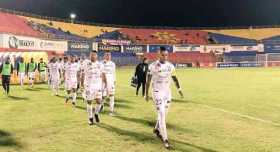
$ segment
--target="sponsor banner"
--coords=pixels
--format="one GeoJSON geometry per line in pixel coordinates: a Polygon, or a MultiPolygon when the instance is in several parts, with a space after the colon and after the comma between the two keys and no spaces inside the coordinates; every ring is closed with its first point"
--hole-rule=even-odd
{"type": "Polygon", "coordinates": [[[40,40],[39,45],[40,46],[39,50],[57,51],[63,51],[61,52],[67,51],[67,41],[58,41],[44,40],[40,40]]]}
{"type": "Polygon", "coordinates": [[[2,34],[0,34],[0,48],[4,48],[4,35],[2,34]]]}
{"type": "Polygon", "coordinates": [[[92,50],[92,45],[90,43],[86,42],[80,42],[68,41],[68,50],[72,50],[83,51],[88,51],[92,50]]]}
{"type": "Polygon", "coordinates": [[[117,45],[107,45],[99,44],[98,47],[98,51],[104,51],[117,52],[121,52],[121,46],[117,45]]]}
{"type": "Polygon", "coordinates": [[[131,41],[127,40],[119,40],[107,39],[103,39],[101,40],[102,44],[107,45],[130,45],[131,43],[131,41]]]}
{"type": "Polygon", "coordinates": [[[192,63],[178,63],[180,64],[175,64],[175,67],[178,68],[187,68],[192,67],[192,63]]]}
{"type": "Polygon", "coordinates": [[[263,52],[264,50],[264,46],[263,44],[259,44],[257,45],[231,45],[231,47],[230,51],[254,51],[263,52]]]}
{"type": "Polygon", "coordinates": [[[276,53],[280,53],[280,43],[278,44],[264,44],[264,50],[265,52],[276,53]]]}
{"type": "Polygon", "coordinates": [[[39,48],[39,39],[35,38],[20,36],[18,36],[5,34],[3,36],[4,44],[4,48],[21,49],[30,49],[34,50],[39,48]]]}
{"type": "Polygon", "coordinates": [[[196,51],[200,51],[204,49],[203,46],[197,45],[174,45],[173,47],[173,51],[176,52],[185,52],[196,51]]]}
{"type": "Polygon", "coordinates": [[[259,63],[255,63],[251,62],[253,63],[217,63],[217,67],[220,68],[227,68],[242,67],[259,67],[262,65],[259,63]]]}
{"type": "Polygon", "coordinates": [[[173,52],[173,46],[171,45],[149,45],[149,51],[150,53],[154,53],[158,51],[160,48],[161,47],[165,47],[168,52],[173,52]]]}
{"type": "Polygon", "coordinates": [[[221,54],[225,52],[230,52],[230,45],[206,45],[205,44],[204,49],[200,50],[202,54],[203,53],[209,53],[211,52],[217,54],[221,54]]]}
{"type": "Polygon", "coordinates": [[[98,51],[98,43],[94,42],[92,44],[92,50],[98,51]]]}
{"type": "Polygon", "coordinates": [[[138,53],[143,53],[147,52],[147,46],[145,45],[124,45],[123,48],[123,52],[138,53]]]}
{"type": "Polygon", "coordinates": [[[48,40],[44,40],[37,38],[27,37],[23,36],[19,36],[4,34],[3,37],[3,48],[20,49],[30,50],[47,51],[66,51],[67,49],[67,41],[58,41],[48,40]]]}

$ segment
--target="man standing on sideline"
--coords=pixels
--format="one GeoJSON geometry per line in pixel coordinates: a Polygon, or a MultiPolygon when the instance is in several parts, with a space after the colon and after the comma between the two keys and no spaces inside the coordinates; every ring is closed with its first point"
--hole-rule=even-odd
{"type": "Polygon", "coordinates": [[[156,61],[152,63],[149,67],[149,72],[147,77],[146,92],[146,101],[150,100],[149,99],[149,91],[150,83],[152,83],[152,95],[154,103],[156,107],[157,113],[157,121],[156,125],[154,129],[154,133],[162,140],[165,147],[165,148],[170,149],[170,145],[168,141],[166,125],[166,120],[168,109],[170,105],[172,97],[171,96],[171,88],[170,90],[171,79],[173,80],[178,90],[178,92],[181,96],[183,99],[183,94],[178,80],[175,74],[175,68],[173,64],[167,61],[168,55],[168,53],[164,47],[161,47],[159,51],[159,60],[156,61]]]}
{"type": "Polygon", "coordinates": [[[32,57],[30,63],[27,64],[27,70],[29,79],[30,87],[33,88],[35,79],[35,72],[37,68],[37,67],[36,63],[35,63],[33,58],[32,57]]]}
{"type": "Polygon", "coordinates": [[[26,63],[25,65],[24,60],[22,56],[20,59],[20,60],[17,65],[17,75],[19,78],[20,84],[22,88],[24,84],[24,81],[26,73],[26,63]]]}
{"type": "Polygon", "coordinates": [[[43,60],[43,58],[40,58],[40,62],[38,64],[38,68],[40,80],[40,82],[45,82],[46,78],[46,69],[47,65],[43,60]]]}
{"type": "Polygon", "coordinates": [[[148,71],[148,67],[147,58],[143,58],[143,62],[138,64],[135,71],[135,77],[137,77],[138,85],[137,83],[136,95],[138,95],[139,90],[142,84],[142,96],[146,95],[145,94],[146,80],[146,76],[148,71]]]}
{"type": "Polygon", "coordinates": [[[0,67],[0,71],[2,78],[2,85],[6,95],[9,95],[10,85],[10,79],[11,75],[13,72],[13,67],[12,65],[9,57],[7,57],[6,61],[2,63],[2,65],[0,67]]]}

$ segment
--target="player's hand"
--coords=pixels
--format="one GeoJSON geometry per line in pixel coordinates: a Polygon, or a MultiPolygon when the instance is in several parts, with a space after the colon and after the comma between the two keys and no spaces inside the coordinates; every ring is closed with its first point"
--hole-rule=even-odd
{"type": "Polygon", "coordinates": [[[149,95],[146,95],[145,98],[145,99],[148,103],[149,99],[149,95]]]}
{"type": "Polygon", "coordinates": [[[180,90],[177,92],[180,94],[181,98],[184,98],[183,92],[180,90]]]}

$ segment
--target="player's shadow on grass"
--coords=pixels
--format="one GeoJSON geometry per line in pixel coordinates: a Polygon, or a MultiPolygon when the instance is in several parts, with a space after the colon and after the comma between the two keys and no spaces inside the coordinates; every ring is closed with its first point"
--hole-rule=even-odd
{"type": "MultiPolygon", "coordinates": [[[[97,126],[99,127],[106,130],[110,132],[113,132],[121,136],[126,136],[138,141],[139,142],[153,144],[162,144],[161,141],[151,134],[149,135],[145,135],[145,133],[141,132],[136,132],[123,129],[112,126],[107,124],[102,123],[97,126]]],[[[175,146],[174,145],[175,150],[180,151],[186,152],[190,151],[189,148],[193,148],[199,150],[203,152],[217,152],[217,151],[199,146],[189,143],[177,140],[170,139],[170,140],[175,146]],[[185,147],[186,146],[188,147],[185,147]]]]}
{"type": "Polygon", "coordinates": [[[116,104],[117,102],[120,103],[134,103],[132,101],[124,99],[116,98],[115,100],[116,104]]]}
{"type": "MultiPolygon", "coordinates": [[[[154,121],[144,119],[132,118],[122,116],[116,115],[118,116],[114,116],[115,118],[125,121],[136,123],[151,127],[152,129],[155,126],[156,122],[154,121]]],[[[188,132],[189,133],[194,133],[194,131],[186,128],[179,127],[179,126],[168,123],[167,124],[167,128],[170,129],[186,133],[188,132]]]]}
{"type": "Polygon", "coordinates": [[[19,101],[20,100],[28,100],[30,98],[24,97],[19,97],[10,95],[10,96],[7,97],[10,98],[10,99],[19,101]]]}
{"type": "Polygon", "coordinates": [[[49,88],[39,87],[34,88],[37,90],[51,90],[49,88]]]}
{"type": "Polygon", "coordinates": [[[36,88],[27,88],[24,90],[36,92],[41,90],[37,88],[36,88]]]}
{"type": "Polygon", "coordinates": [[[188,103],[192,102],[192,101],[180,99],[172,99],[172,102],[179,103],[188,103]]]}
{"type": "MultiPolygon", "coordinates": [[[[115,103],[115,108],[123,109],[122,108],[126,109],[130,109],[132,108],[128,105],[121,104],[119,103],[115,103]]],[[[86,106],[83,106],[77,105],[76,108],[82,110],[86,110],[86,106]]],[[[104,108],[110,107],[109,106],[108,102],[107,102],[105,103],[104,104],[105,107],[104,108]]],[[[105,110],[104,110],[103,114],[105,111],[105,114],[110,112],[105,110]]]]}
{"type": "Polygon", "coordinates": [[[14,147],[19,149],[23,147],[20,143],[15,140],[11,133],[1,130],[0,131],[0,150],[2,146],[3,147],[14,147]]]}

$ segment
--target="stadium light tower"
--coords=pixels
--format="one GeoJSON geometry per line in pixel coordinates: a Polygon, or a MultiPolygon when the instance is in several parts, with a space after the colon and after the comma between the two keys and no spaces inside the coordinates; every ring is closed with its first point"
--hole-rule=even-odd
{"type": "Polygon", "coordinates": [[[76,20],[77,15],[75,13],[71,13],[70,16],[71,22],[74,23],[75,18],[76,20]]]}

